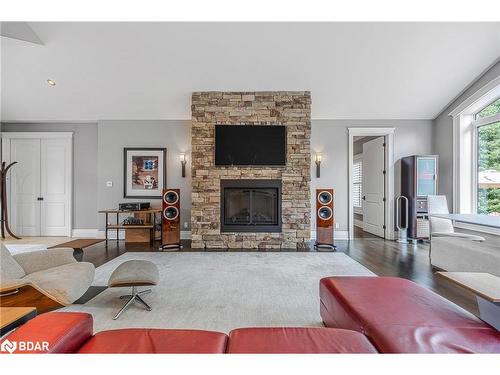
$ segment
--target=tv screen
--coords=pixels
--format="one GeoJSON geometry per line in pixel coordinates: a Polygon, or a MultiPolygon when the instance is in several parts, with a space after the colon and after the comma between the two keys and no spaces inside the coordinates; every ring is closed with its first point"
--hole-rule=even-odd
{"type": "Polygon", "coordinates": [[[286,164],[286,127],[279,125],[268,126],[254,125],[250,126],[246,125],[216,125],[215,132],[215,165],[237,165],[282,166],[286,164]]]}

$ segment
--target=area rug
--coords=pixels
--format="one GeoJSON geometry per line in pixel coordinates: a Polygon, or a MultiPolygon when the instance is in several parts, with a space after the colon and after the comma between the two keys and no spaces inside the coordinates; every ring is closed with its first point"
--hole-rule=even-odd
{"type": "Polygon", "coordinates": [[[115,322],[112,318],[124,302],[118,298],[130,290],[126,288],[107,289],[83,305],[73,305],[58,311],[79,311],[91,313],[94,317],[94,328],[96,332],[104,330],[131,327],[201,329],[227,332],[238,327],[261,326],[322,326],[322,321],[319,312],[319,280],[324,276],[376,276],[372,272],[343,253],[259,253],[191,252],[169,253],[136,253],[128,252],[97,268],[94,285],[106,285],[111,272],[122,262],[133,259],[150,260],[158,266],[160,274],[160,283],[144,298],[154,309],[149,312],[134,304],[115,322]]]}

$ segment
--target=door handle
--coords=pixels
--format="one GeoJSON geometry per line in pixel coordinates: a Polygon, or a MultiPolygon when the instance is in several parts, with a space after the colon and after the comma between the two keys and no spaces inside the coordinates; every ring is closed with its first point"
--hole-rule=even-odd
{"type": "Polygon", "coordinates": [[[42,201],[45,199],[43,197],[39,197],[38,196],[37,201],[42,201]]]}
{"type": "Polygon", "coordinates": [[[366,200],[366,196],[363,196],[362,199],[365,200],[366,200]]]}

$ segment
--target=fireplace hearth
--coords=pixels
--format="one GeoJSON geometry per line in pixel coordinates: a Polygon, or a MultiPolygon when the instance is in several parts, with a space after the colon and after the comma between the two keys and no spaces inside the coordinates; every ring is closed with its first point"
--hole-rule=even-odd
{"type": "Polygon", "coordinates": [[[281,232],[281,180],[266,180],[258,179],[256,180],[245,179],[241,180],[221,180],[221,232],[281,232]]]}

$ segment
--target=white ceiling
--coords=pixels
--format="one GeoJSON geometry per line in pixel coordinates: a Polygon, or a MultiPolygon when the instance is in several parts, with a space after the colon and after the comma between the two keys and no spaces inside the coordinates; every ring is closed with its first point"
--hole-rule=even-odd
{"type": "Polygon", "coordinates": [[[29,23],[45,45],[39,45],[1,37],[2,121],[93,121],[105,119],[190,119],[190,92],[201,90],[311,90],[313,99],[312,118],[353,119],[432,119],[459,93],[500,56],[500,23],[139,23],[29,23]],[[46,85],[47,78],[57,81],[56,88],[46,85]]]}

